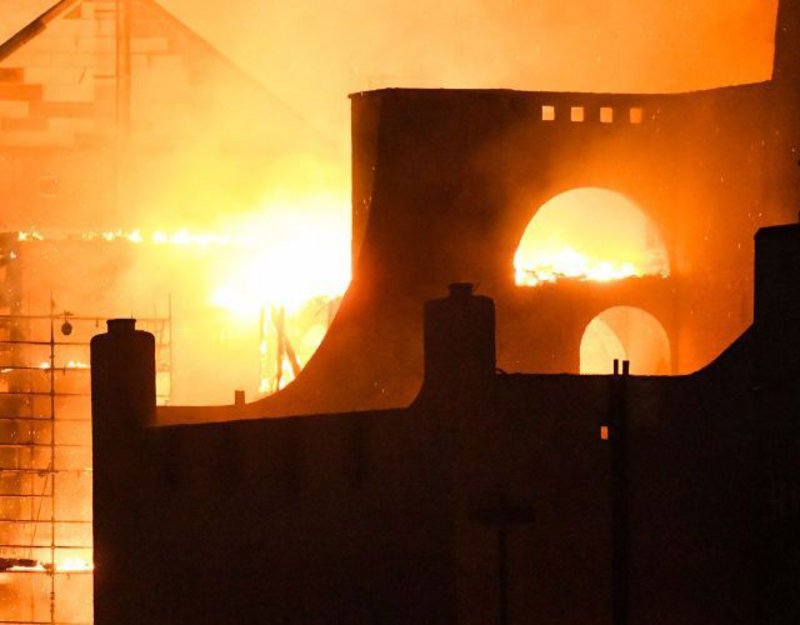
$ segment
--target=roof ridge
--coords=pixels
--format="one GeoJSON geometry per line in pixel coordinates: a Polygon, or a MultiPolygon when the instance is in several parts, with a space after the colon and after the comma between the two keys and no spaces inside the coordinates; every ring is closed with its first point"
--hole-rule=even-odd
{"type": "Polygon", "coordinates": [[[37,14],[24,22],[11,36],[7,36],[4,40],[0,41],[0,60],[5,58],[43,30],[49,22],[68,9],[83,0],[52,0],[46,6],[44,10],[40,10],[37,14]]]}

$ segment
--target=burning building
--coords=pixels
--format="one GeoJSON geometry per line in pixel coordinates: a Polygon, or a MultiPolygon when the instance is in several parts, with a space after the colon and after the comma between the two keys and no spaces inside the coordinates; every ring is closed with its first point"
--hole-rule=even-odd
{"type": "MultiPolygon", "coordinates": [[[[149,0],[36,0],[22,20],[9,20],[0,5],[0,199],[5,207],[3,247],[8,279],[0,343],[9,348],[0,386],[12,394],[4,411],[2,562],[2,621],[86,621],[90,561],[85,344],[98,318],[130,314],[163,322],[170,292],[176,325],[170,339],[171,404],[159,408],[160,424],[177,424],[392,408],[412,402],[423,379],[421,305],[452,281],[472,280],[498,301],[498,365],[506,371],[599,372],[617,358],[630,360],[633,373],[687,374],[709,364],[751,323],[753,234],[758,227],[792,220],[797,201],[793,180],[797,127],[792,105],[797,89],[796,9],[785,1],[781,7],[772,82],[672,95],[387,90],[353,95],[353,285],[321,350],[295,383],[289,384],[330,324],[344,279],[297,294],[296,285],[317,278],[325,266],[299,267],[293,256],[263,253],[285,236],[280,224],[242,221],[237,233],[196,234],[211,213],[240,214],[262,204],[264,187],[286,178],[296,161],[308,162],[306,146],[324,143],[294,111],[240,70],[156,3],[149,0]],[[179,404],[228,402],[244,386],[251,395],[286,388],[261,402],[209,408],[179,404]],[[216,309],[250,316],[235,325],[207,308],[209,291],[216,309]],[[214,283],[177,293],[190,277],[214,283]],[[303,333],[287,331],[289,317],[302,319],[303,333]],[[70,319],[76,328],[72,339],[59,331],[70,319]],[[242,231],[259,234],[255,243],[237,238],[242,231]]],[[[314,450],[297,428],[280,420],[273,456],[290,484],[304,484],[299,457],[314,450]]],[[[374,447],[369,435],[344,418],[345,436],[354,440],[353,480],[368,479],[374,447]]],[[[218,456],[209,446],[209,466],[238,471],[224,444],[218,456]]],[[[367,608],[372,615],[397,614],[394,597],[367,608]]],[[[278,195],[268,201],[297,216],[297,198],[278,195]]],[[[317,184],[317,159],[300,176],[317,184]]],[[[303,245],[319,250],[324,239],[312,232],[303,245]]],[[[415,495],[408,475],[409,502],[430,505],[415,495]]],[[[398,437],[420,435],[399,422],[398,437]]],[[[398,581],[413,575],[386,569],[398,581]]],[[[185,442],[176,434],[176,459],[185,442]]],[[[374,544],[390,542],[388,529],[374,544]]]]}
{"type": "Polygon", "coordinates": [[[498,365],[501,369],[552,372],[596,371],[616,358],[632,358],[633,372],[687,374],[708,364],[750,325],[752,304],[752,234],[760,227],[794,220],[798,203],[796,178],[799,134],[795,103],[800,74],[796,37],[800,31],[800,10],[789,1],[779,8],[773,78],[767,82],[678,94],[605,94],[526,92],[499,90],[433,90],[391,89],[352,94],[353,190],[352,283],[329,335],[293,385],[244,409],[164,410],[160,417],[170,423],[392,407],[411,402],[422,379],[421,322],[416,311],[446,283],[469,280],[494,296],[503,315],[498,320],[498,365]]]}
{"type": "Polygon", "coordinates": [[[261,263],[284,263],[286,275],[294,275],[287,252],[290,229],[265,214],[275,207],[296,209],[297,227],[319,239],[318,229],[306,227],[304,219],[331,201],[321,172],[330,147],[296,112],[237,67],[157,3],[147,0],[37,0],[0,4],[0,203],[5,209],[0,220],[0,598],[0,621],[7,623],[49,622],[70,625],[92,622],[91,454],[88,343],[104,318],[135,314],[158,338],[158,403],[229,402],[238,388],[251,395],[285,386],[322,336],[347,277],[345,270],[341,286],[279,292],[275,281],[253,280],[261,263]],[[291,184],[275,185],[293,176],[317,186],[299,200],[291,184]],[[226,224],[209,223],[210,212],[226,212],[226,224]],[[196,376],[204,368],[212,382],[199,387],[196,376]]]}
{"type": "Polygon", "coordinates": [[[353,281],[319,350],[292,384],[262,401],[215,407],[154,406],[151,338],[119,319],[96,341],[93,358],[96,598],[97,624],[152,623],[507,623],[619,622],[789,624],[800,617],[797,587],[797,320],[800,309],[800,231],[794,223],[800,198],[794,181],[800,132],[794,104],[800,78],[800,8],[785,0],[780,7],[771,82],[672,95],[515,92],[502,90],[386,90],[353,94],[353,281]],[[472,294],[468,281],[494,297],[493,301],[472,294]],[[451,282],[451,297],[432,301],[451,282]]]}

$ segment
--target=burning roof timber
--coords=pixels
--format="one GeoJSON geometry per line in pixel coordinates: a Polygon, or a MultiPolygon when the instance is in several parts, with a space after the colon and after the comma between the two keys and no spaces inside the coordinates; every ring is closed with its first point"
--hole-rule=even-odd
{"type": "Polygon", "coordinates": [[[45,19],[50,16],[58,5],[64,4],[64,0],[10,0],[0,5],[0,48],[13,45],[31,34],[30,32],[41,28],[45,19]]]}

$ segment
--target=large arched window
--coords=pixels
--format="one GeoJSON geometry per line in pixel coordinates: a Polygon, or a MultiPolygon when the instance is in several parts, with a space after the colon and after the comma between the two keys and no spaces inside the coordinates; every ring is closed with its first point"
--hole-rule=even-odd
{"type": "Polygon", "coordinates": [[[607,281],[635,276],[656,275],[665,276],[669,274],[668,254],[656,226],[638,206],[624,195],[606,189],[587,187],[570,190],[554,197],[539,208],[525,231],[514,258],[515,280],[519,286],[532,286],[564,279],[607,281]]]}

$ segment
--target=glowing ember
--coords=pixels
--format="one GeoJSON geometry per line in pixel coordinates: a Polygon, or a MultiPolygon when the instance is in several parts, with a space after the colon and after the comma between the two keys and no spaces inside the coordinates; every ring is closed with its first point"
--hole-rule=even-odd
{"type": "Polygon", "coordinates": [[[22,231],[18,233],[18,241],[70,240],[115,242],[124,241],[137,244],[171,245],[186,246],[192,245],[207,246],[251,245],[257,242],[252,236],[214,233],[200,233],[182,229],[172,232],[155,231],[151,233],[145,233],[138,229],[128,231],[119,230],[111,231],[92,231],[66,235],[50,236],[38,231],[22,231]]]}
{"type": "Polygon", "coordinates": [[[40,233],[35,231],[29,231],[25,232],[18,232],[18,241],[39,241],[44,240],[44,236],[40,233]]]}
{"type": "MultiPolygon", "coordinates": [[[[94,564],[79,557],[68,557],[55,564],[55,571],[63,573],[86,572],[90,572],[94,570],[94,564]]],[[[3,569],[10,572],[53,572],[53,568],[50,564],[32,560],[21,560],[3,569]]]]}
{"type": "Polygon", "coordinates": [[[64,366],[65,368],[72,369],[89,369],[90,365],[87,363],[79,361],[69,360],[64,366]]]}
{"type": "Polygon", "coordinates": [[[69,557],[56,564],[56,570],[59,572],[89,572],[94,570],[94,565],[92,563],[77,557],[69,557]]]}
{"type": "MultiPolygon", "coordinates": [[[[90,365],[85,362],[71,360],[56,368],[57,369],[89,369],[90,365]]],[[[49,361],[43,361],[38,365],[39,369],[48,370],[52,367],[49,361]]]]}
{"type": "Polygon", "coordinates": [[[37,562],[29,565],[26,564],[14,565],[5,570],[12,572],[43,572],[47,570],[45,566],[41,562],[37,562]]]}
{"type": "MultiPolygon", "coordinates": [[[[566,246],[552,255],[542,253],[531,267],[516,267],[515,281],[518,285],[535,286],[545,282],[554,282],[560,279],[575,279],[602,282],[607,282],[635,276],[649,275],[651,272],[644,266],[637,266],[631,261],[609,261],[593,259],[577,251],[570,246],[566,246]]],[[[662,272],[655,271],[657,275],[665,276],[662,272]]]]}

